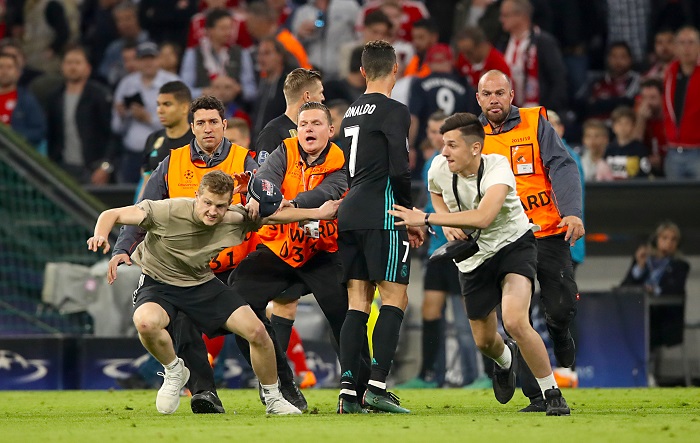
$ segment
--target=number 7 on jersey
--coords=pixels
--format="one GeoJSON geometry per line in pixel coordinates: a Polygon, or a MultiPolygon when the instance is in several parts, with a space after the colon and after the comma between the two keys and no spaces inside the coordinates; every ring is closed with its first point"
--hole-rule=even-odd
{"type": "Polygon", "coordinates": [[[350,156],[348,160],[348,171],[350,177],[354,177],[355,171],[357,151],[360,128],[358,124],[353,126],[349,126],[344,129],[344,137],[351,137],[350,156]]]}

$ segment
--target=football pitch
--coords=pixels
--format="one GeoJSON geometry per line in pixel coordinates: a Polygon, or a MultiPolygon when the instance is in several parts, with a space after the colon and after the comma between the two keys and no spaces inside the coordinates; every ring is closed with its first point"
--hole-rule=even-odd
{"type": "Polygon", "coordinates": [[[404,415],[372,414],[339,416],[335,413],[337,390],[305,390],[310,412],[302,416],[266,417],[255,390],[223,390],[219,393],[228,412],[222,415],[195,415],[190,411],[188,399],[183,397],[179,410],[171,416],[160,415],[155,408],[155,391],[0,391],[0,442],[125,442],[134,443],[163,441],[174,442],[297,442],[301,443],[330,442],[431,442],[499,442],[508,443],[535,442],[700,442],[700,388],[658,388],[654,389],[572,389],[562,390],[572,409],[571,417],[547,417],[543,414],[524,414],[516,411],[528,403],[519,391],[508,405],[500,405],[489,390],[441,389],[396,391],[411,414],[404,415]]]}

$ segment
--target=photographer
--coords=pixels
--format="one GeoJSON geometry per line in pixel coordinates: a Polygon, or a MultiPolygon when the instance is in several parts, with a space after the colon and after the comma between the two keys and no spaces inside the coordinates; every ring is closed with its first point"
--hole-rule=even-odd
{"type": "Polygon", "coordinates": [[[506,404],[514,394],[519,348],[536,378],[546,402],[546,415],[570,415],[570,410],[554,379],[548,356],[541,338],[529,323],[528,311],[536,273],[537,249],[533,231],[539,228],[528,221],[515,188],[515,179],[505,156],[481,154],[485,136],[483,128],[475,114],[459,113],[448,118],[440,129],[444,143],[442,157],[435,158],[428,174],[428,187],[436,214],[429,214],[395,205],[390,214],[403,220],[396,224],[409,226],[434,225],[444,226],[447,238],[455,237],[472,244],[471,253],[455,259],[460,272],[460,284],[475,341],[482,353],[495,361],[493,387],[497,400],[506,404]],[[515,340],[508,338],[504,341],[498,333],[496,307],[501,304],[504,327],[515,340]],[[470,238],[462,229],[479,229],[470,238]]]}

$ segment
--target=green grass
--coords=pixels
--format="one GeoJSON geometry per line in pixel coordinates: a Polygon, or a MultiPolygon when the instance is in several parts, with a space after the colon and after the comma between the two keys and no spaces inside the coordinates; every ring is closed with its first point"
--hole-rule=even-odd
{"type": "Polygon", "coordinates": [[[700,388],[672,388],[666,389],[587,389],[563,390],[573,411],[571,417],[547,417],[543,414],[523,414],[516,411],[528,403],[519,392],[508,405],[499,405],[491,391],[451,389],[397,391],[403,405],[412,410],[410,415],[376,414],[341,416],[335,414],[337,392],[333,390],[305,390],[311,413],[294,417],[266,417],[254,390],[222,390],[220,394],[228,413],[222,415],[193,415],[185,397],[179,410],[171,416],[159,415],[155,409],[155,391],[84,391],[0,392],[0,442],[124,442],[135,443],[160,441],[183,442],[278,442],[287,441],[303,443],[328,442],[431,442],[516,443],[534,441],[558,443],[581,442],[700,442],[700,388]]]}

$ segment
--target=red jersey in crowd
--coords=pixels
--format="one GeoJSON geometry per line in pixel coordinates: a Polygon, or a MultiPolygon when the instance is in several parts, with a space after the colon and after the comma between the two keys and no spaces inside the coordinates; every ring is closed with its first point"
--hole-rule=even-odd
{"type": "MultiPolygon", "coordinates": [[[[397,37],[402,40],[411,42],[411,32],[413,24],[418,20],[429,17],[429,13],[423,2],[417,1],[404,0],[400,2],[403,13],[401,24],[397,37]]],[[[365,17],[370,13],[380,8],[385,1],[375,0],[367,3],[362,9],[356,21],[356,30],[360,31],[363,27],[365,17]]]]}
{"type": "Polygon", "coordinates": [[[18,94],[16,88],[14,90],[0,95],[0,121],[10,126],[11,122],[11,117],[17,103],[18,94]]]}
{"type": "Polygon", "coordinates": [[[509,77],[511,76],[510,68],[508,66],[501,52],[492,46],[486,58],[482,63],[474,65],[461,53],[458,54],[458,57],[455,63],[455,67],[459,73],[465,77],[470,85],[475,89],[477,89],[478,81],[484,73],[490,70],[496,69],[504,73],[509,77]]]}

